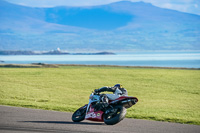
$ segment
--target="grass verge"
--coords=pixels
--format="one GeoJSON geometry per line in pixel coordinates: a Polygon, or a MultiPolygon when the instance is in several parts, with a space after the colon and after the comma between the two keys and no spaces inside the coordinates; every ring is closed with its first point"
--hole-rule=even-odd
{"type": "Polygon", "coordinates": [[[91,92],[92,91],[103,86],[112,86],[117,83],[121,83],[128,91],[129,95],[138,97],[139,102],[127,111],[127,117],[130,118],[144,119],[164,121],[192,124],[200,125],[200,103],[199,105],[200,97],[200,70],[179,70],[171,69],[137,68],[113,67],[98,67],[76,66],[63,66],[59,68],[0,68],[0,105],[7,105],[42,109],[73,112],[81,106],[88,103],[88,98],[91,92]]]}

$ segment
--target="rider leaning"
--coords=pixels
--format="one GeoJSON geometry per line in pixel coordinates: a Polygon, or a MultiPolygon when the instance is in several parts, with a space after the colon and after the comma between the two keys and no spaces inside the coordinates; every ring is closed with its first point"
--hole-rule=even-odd
{"type": "Polygon", "coordinates": [[[128,95],[127,90],[124,88],[123,88],[121,84],[116,84],[115,86],[111,87],[107,87],[107,86],[97,89],[94,90],[95,93],[100,93],[105,91],[112,92],[114,93],[112,94],[102,94],[101,96],[101,100],[104,104],[105,107],[109,106],[108,105],[108,100],[112,100],[116,99],[121,96],[126,95],[124,96],[128,95]]]}

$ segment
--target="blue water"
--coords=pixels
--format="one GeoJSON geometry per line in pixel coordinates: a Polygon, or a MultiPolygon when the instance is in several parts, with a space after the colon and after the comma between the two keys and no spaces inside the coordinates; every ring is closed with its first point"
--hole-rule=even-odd
{"type": "Polygon", "coordinates": [[[139,52],[135,53],[119,53],[115,55],[10,55],[4,56],[6,55],[0,55],[0,60],[5,62],[1,62],[3,63],[10,64],[10,63],[19,64],[40,63],[57,64],[75,64],[96,65],[110,65],[131,66],[146,66],[167,67],[177,67],[196,68],[200,68],[200,52],[163,52],[139,52]]]}

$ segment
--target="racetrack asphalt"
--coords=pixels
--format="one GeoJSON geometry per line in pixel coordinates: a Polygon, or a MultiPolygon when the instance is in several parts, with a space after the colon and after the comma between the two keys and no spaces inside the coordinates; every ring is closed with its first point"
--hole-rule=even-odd
{"type": "Polygon", "coordinates": [[[49,133],[53,132],[58,133],[88,133],[92,132],[99,133],[200,133],[200,125],[192,125],[173,123],[144,120],[134,119],[129,119],[125,118],[124,120],[119,123],[115,125],[106,125],[103,123],[93,122],[85,120],[79,123],[74,123],[71,119],[72,113],[53,111],[42,110],[36,109],[31,109],[19,107],[15,107],[5,106],[0,105],[0,133],[24,133],[28,132],[35,133],[45,133],[43,132],[49,133]]]}

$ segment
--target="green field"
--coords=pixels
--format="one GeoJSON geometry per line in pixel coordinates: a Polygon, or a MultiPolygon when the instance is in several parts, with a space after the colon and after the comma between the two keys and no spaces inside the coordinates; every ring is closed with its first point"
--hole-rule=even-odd
{"type": "Polygon", "coordinates": [[[121,83],[123,87],[127,89],[130,96],[134,96],[138,98],[139,102],[127,111],[126,117],[132,118],[165,121],[183,123],[200,125],[200,70],[185,70],[167,69],[137,68],[115,67],[101,67],[67,66],[63,66],[59,68],[0,68],[0,104],[3,105],[19,106],[33,108],[72,112],[81,106],[88,103],[89,96],[92,91],[103,86],[112,86],[117,83],[121,83]]]}

